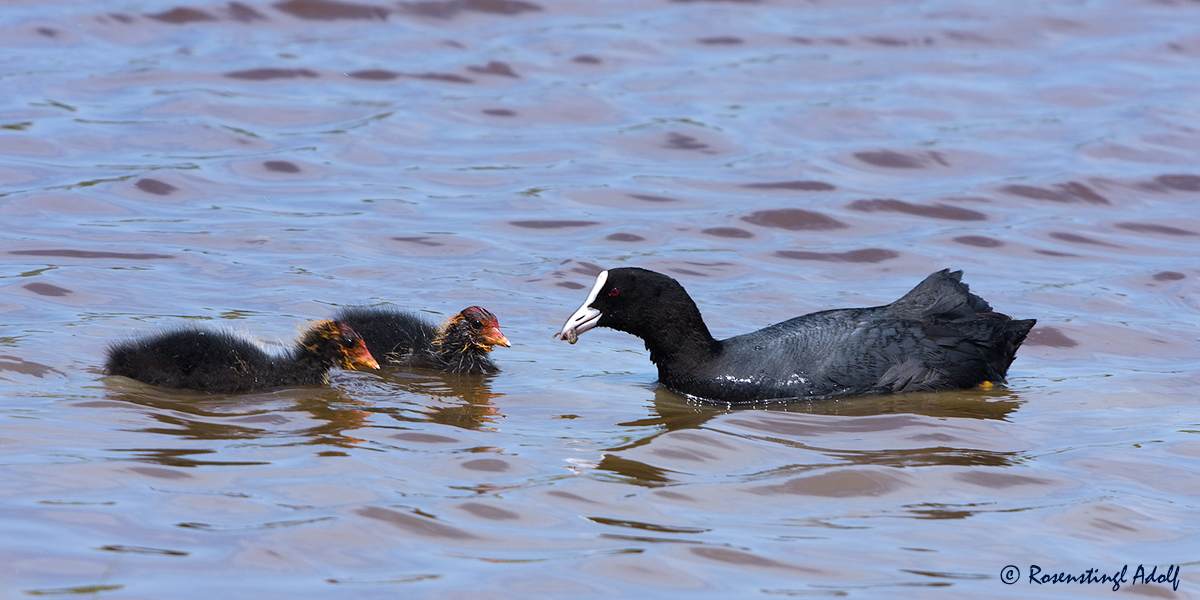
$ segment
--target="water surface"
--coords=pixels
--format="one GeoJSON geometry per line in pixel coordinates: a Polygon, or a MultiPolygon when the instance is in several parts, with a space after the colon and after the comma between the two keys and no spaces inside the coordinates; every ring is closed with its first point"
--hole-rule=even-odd
{"type": "Polygon", "coordinates": [[[152,0],[104,5],[53,0],[8,4],[0,21],[0,394],[0,595],[126,598],[1054,597],[1110,595],[1109,585],[1002,583],[1003,567],[1074,573],[1182,565],[1182,582],[1123,586],[1149,597],[1196,597],[1200,438],[1197,412],[1200,220],[1200,4],[1183,0],[977,3],[446,0],[374,3],[297,0],[182,5],[152,0]],[[638,265],[672,274],[688,288],[719,338],[819,309],[888,303],[937,269],[952,267],[1000,312],[1039,321],[1001,388],[735,410],[695,405],[661,388],[638,339],[597,329],[572,346],[551,339],[604,267],[638,265]],[[498,376],[336,372],[330,386],[224,396],[155,389],[100,373],[106,343],[186,321],[235,328],[275,346],[290,343],[306,322],[361,303],[391,303],[442,318],[475,303],[495,313],[514,347],[497,349],[498,376]]]}

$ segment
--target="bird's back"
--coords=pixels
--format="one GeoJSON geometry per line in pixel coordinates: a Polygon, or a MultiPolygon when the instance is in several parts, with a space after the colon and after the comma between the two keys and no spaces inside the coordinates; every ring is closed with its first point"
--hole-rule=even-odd
{"type": "Polygon", "coordinates": [[[350,326],[362,337],[370,353],[383,364],[413,365],[427,360],[439,328],[416,313],[387,307],[348,307],[339,311],[333,318],[350,326]]]}
{"type": "Polygon", "coordinates": [[[686,375],[664,383],[678,391],[702,397],[747,402],[772,398],[825,397],[967,388],[988,381],[1003,382],[1007,369],[1034,321],[1017,321],[991,310],[986,301],[970,293],[959,272],[936,272],[903,297],[887,306],[831,310],[800,316],[748,334],[720,341],[721,351],[716,357],[686,375]]]}
{"type": "Polygon", "coordinates": [[[200,389],[216,391],[235,391],[253,386],[263,372],[269,371],[274,359],[253,343],[225,331],[192,329],[179,329],[144,338],[119,342],[109,348],[105,369],[107,374],[125,376],[150,384],[165,387],[200,389]]]}

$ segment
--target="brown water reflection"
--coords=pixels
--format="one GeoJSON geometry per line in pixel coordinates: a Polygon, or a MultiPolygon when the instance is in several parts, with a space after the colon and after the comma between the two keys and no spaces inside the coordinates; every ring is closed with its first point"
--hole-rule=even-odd
{"type": "Polygon", "coordinates": [[[972,440],[972,434],[956,435],[942,427],[928,428],[926,419],[918,418],[1007,420],[1022,402],[1008,392],[980,390],[969,394],[918,394],[828,402],[813,402],[767,405],[762,408],[798,414],[788,420],[761,416],[754,410],[720,410],[709,406],[690,404],[671,392],[659,387],[650,417],[620,424],[624,427],[657,429],[652,433],[609,449],[595,468],[614,473],[635,484],[653,486],[672,484],[686,479],[687,468],[679,471],[622,456],[623,452],[649,446],[664,436],[687,442],[687,450],[652,450],[652,456],[699,464],[739,451],[706,433],[687,433],[712,429],[711,420],[721,417],[717,430],[730,426],[741,431],[740,436],[816,453],[823,457],[821,461],[773,469],[768,477],[777,478],[792,472],[818,471],[837,464],[879,465],[893,467],[915,467],[940,465],[1005,467],[1014,465],[1022,458],[1019,452],[955,446],[972,440]],[[822,446],[821,438],[846,436],[875,436],[918,446],[883,450],[851,450],[822,446]]]}
{"type": "Polygon", "coordinates": [[[466,429],[496,428],[504,417],[495,401],[504,395],[492,391],[489,383],[496,375],[451,374],[424,372],[419,374],[399,372],[383,373],[378,386],[389,388],[387,393],[402,392],[407,395],[427,397],[427,402],[411,408],[395,409],[387,406],[381,402],[364,409],[374,414],[386,414],[401,422],[428,422],[466,429]]]}
{"type": "MultiPolygon", "coordinates": [[[[116,392],[108,395],[108,401],[135,404],[152,410],[144,413],[157,424],[135,431],[186,441],[241,440],[263,442],[284,438],[289,439],[287,443],[339,447],[354,447],[362,442],[350,433],[366,425],[367,415],[361,410],[346,407],[357,401],[335,390],[314,390],[298,395],[288,392],[248,394],[228,397],[153,390],[141,393],[116,392]]],[[[169,466],[188,466],[239,464],[269,464],[196,459],[192,456],[213,454],[217,451],[209,448],[169,449],[136,448],[111,450],[135,454],[137,459],[169,466]]],[[[91,403],[80,403],[79,408],[104,408],[91,403]]]]}
{"type": "MultiPolygon", "coordinates": [[[[78,403],[77,407],[101,409],[131,404],[151,409],[145,413],[156,425],[132,430],[185,442],[242,440],[254,444],[327,446],[343,449],[362,448],[367,442],[355,433],[365,427],[395,426],[379,420],[378,415],[403,424],[432,423],[465,429],[485,429],[497,427],[504,416],[493,401],[501,395],[490,391],[487,375],[385,372],[369,385],[379,393],[426,399],[422,401],[409,400],[399,405],[364,403],[362,393],[353,394],[341,389],[285,389],[228,396],[151,388],[141,392],[112,391],[104,401],[78,403]]],[[[108,449],[130,459],[177,467],[268,464],[272,463],[218,459],[219,449],[212,447],[162,448],[112,448],[108,449]]],[[[395,435],[398,440],[436,441],[439,436],[413,433],[395,435]]],[[[346,456],[343,451],[323,450],[321,456],[346,456]]]]}

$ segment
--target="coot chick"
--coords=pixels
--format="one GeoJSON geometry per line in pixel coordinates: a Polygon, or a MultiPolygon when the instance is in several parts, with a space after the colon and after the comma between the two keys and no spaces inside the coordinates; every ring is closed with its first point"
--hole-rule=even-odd
{"type": "Polygon", "coordinates": [[[307,330],[293,348],[282,354],[268,354],[254,342],[228,331],[192,328],[177,329],[113,344],[108,347],[108,359],[104,364],[104,373],[114,376],[123,376],[163,388],[182,388],[196,390],[224,392],[260,390],[287,385],[321,385],[329,382],[329,368],[380,367],[358,335],[345,324],[323,320],[307,330]]]}
{"type": "Polygon", "coordinates": [[[959,271],[944,270],[934,273],[897,301],[878,307],[828,310],[797,317],[748,334],[717,341],[711,336],[694,302],[679,283],[666,275],[639,268],[617,268],[600,273],[585,302],[568,320],[557,336],[574,344],[579,334],[599,325],[626,332],[643,339],[658,370],[660,382],[677,393],[722,403],[748,403],[767,400],[807,399],[970,388],[987,382],[1002,383],[1018,348],[1036,320],[1018,320],[992,311],[987,302],[968,291],[959,271]]]}
{"type": "Polygon", "coordinates": [[[228,331],[196,328],[182,328],[112,344],[107,351],[106,374],[124,376],[157,386],[219,392],[240,392],[285,386],[306,386],[326,384],[329,370],[335,367],[350,369],[357,366],[379,368],[360,336],[346,323],[324,320],[313,325],[291,350],[277,355],[269,354],[254,342],[228,331]]]}
{"type": "Polygon", "coordinates": [[[385,307],[347,307],[336,313],[334,318],[351,326],[362,335],[370,352],[384,364],[460,373],[495,373],[500,371],[488,356],[495,345],[509,347],[510,343],[500,330],[497,319],[492,313],[478,306],[471,306],[456,314],[443,324],[437,325],[414,312],[385,307]]]}

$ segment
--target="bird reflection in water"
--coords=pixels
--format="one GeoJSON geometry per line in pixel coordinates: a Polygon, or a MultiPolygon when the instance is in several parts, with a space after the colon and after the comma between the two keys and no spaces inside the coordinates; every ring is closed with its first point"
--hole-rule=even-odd
{"type": "Polygon", "coordinates": [[[982,421],[1007,421],[1023,402],[1016,393],[1003,388],[851,398],[834,401],[780,402],[730,408],[692,401],[661,386],[656,389],[648,417],[619,424],[623,427],[649,430],[619,446],[606,449],[594,468],[618,475],[627,482],[652,488],[690,480],[690,474],[678,471],[679,463],[669,460],[654,465],[646,461],[661,456],[672,457],[681,441],[704,446],[706,452],[721,453],[720,446],[712,443],[712,436],[730,435],[748,442],[787,446],[798,451],[796,464],[775,473],[794,470],[798,473],[839,465],[868,465],[898,467],[938,465],[1008,467],[1021,461],[1021,452],[984,448],[956,447],[956,442],[980,437],[966,432],[980,427],[982,421]],[[845,440],[865,437],[878,440],[869,448],[839,447],[845,440]],[[690,435],[707,436],[703,439],[689,440],[690,435]]]}
{"type": "Polygon", "coordinates": [[[372,393],[384,396],[363,409],[371,413],[385,414],[403,422],[431,422],[470,430],[497,429],[501,419],[505,417],[492,400],[503,395],[491,391],[490,384],[495,375],[485,374],[445,373],[425,370],[393,371],[386,368],[376,375],[381,381],[372,393]],[[398,402],[395,391],[402,391],[407,398],[398,402]],[[429,403],[418,402],[417,398],[427,398],[429,403]]]}
{"type": "Polygon", "coordinates": [[[154,444],[113,450],[135,459],[167,466],[237,465],[266,464],[256,460],[238,460],[239,447],[206,443],[214,441],[242,440],[249,446],[299,445],[328,446],[319,456],[345,456],[347,451],[370,443],[352,432],[378,423],[379,415],[410,423],[437,423],[470,430],[496,429],[504,416],[495,405],[489,383],[492,376],[425,372],[385,372],[375,376],[351,376],[336,388],[284,388],[263,392],[236,394],[217,394],[143,386],[135,390],[127,387],[110,393],[108,400],[145,407],[144,415],[155,423],[133,431],[175,438],[174,447],[161,448],[154,444]]]}

